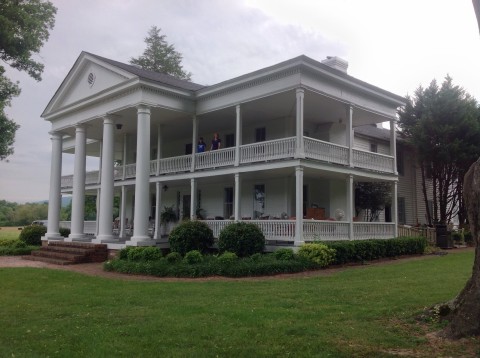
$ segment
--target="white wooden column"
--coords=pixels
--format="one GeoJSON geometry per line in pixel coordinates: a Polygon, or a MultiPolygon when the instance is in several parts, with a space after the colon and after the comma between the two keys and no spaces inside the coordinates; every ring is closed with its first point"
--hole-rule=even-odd
{"type": "Polygon", "coordinates": [[[304,129],[304,89],[299,87],[296,91],[296,158],[305,158],[305,154],[303,137],[304,129]]]}
{"type": "Polygon", "coordinates": [[[43,239],[50,240],[63,240],[63,238],[59,232],[60,210],[61,206],[61,182],[62,160],[62,134],[53,132],[50,132],[51,136],[52,146],[51,162],[50,183],[47,231],[43,239]]]}
{"type": "MultiPolygon", "coordinates": [[[[98,236],[99,232],[100,212],[100,188],[97,189],[96,200],[96,223],[95,236],[98,236]]],[[[99,181],[100,183],[100,180],[99,181]]]]}
{"type": "Polygon", "coordinates": [[[120,214],[120,226],[119,237],[121,238],[125,237],[125,233],[126,225],[125,221],[126,213],[126,202],[127,188],[125,185],[121,185],[121,193],[120,214]]]}
{"type": "MultiPolygon", "coordinates": [[[[97,184],[99,184],[101,183],[101,179],[102,161],[102,153],[103,141],[101,140],[98,142],[99,146],[99,162],[98,173],[97,184]]],[[[98,205],[97,207],[97,212],[98,210],[98,205]]],[[[98,194],[99,196],[99,191],[98,194]]]]}
{"type": "Polygon", "coordinates": [[[196,156],[197,149],[198,135],[198,120],[196,116],[192,116],[192,151],[191,168],[191,172],[195,172],[196,156]]]}
{"type": "Polygon", "coordinates": [[[296,202],[295,211],[296,215],[295,232],[295,243],[294,241],[295,246],[299,246],[304,243],[303,236],[303,168],[299,166],[295,168],[296,186],[295,184],[296,202]]]}
{"type": "Polygon", "coordinates": [[[192,220],[196,220],[197,218],[196,214],[197,204],[197,183],[196,179],[192,178],[193,179],[190,179],[191,190],[191,194],[190,213],[190,219],[192,220]]]}
{"type": "Polygon", "coordinates": [[[91,242],[100,243],[113,240],[112,228],[113,220],[114,179],[114,120],[105,116],[103,124],[103,136],[101,174],[100,199],[99,229],[97,237],[91,242]]]}
{"type": "Polygon", "coordinates": [[[160,161],[162,156],[162,152],[161,148],[163,143],[162,136],[162,126],[159,124],[157,128],[157,165],[156,176],[159,176],[160,174],[160,161]]]}
{"type": "Polygon", "coordinates": [[[237,221],[241,220],[242,216],[241,215],[241,178],[240,173],[235,173],[235,199],[234,197],[235,203],[234,217],[235,221],[237,221]]]}
{"type": "Polygon", "coordinates": [[[85,201],[85,188],[86,166],[86,129],[84,125],[76,126],[75,135],[75,151],[74,164],[73,187],[72,203],[71,222],[71,232],[69,236],[65,241],[73,241],[86,240],[84,233],[85,201]]]}
{"type": "Polygon", "coordinates": [[[394,181],[392,185],[392,200],[391,211],[392,221],[394,224],[394,237],[398,237],[398,181],[394,181]]]}
{"type": "Polygon", "coordinates": [[[128,135],[126,132],[123,136],[123,145],[122,162],[123,168],[122,175],[122,179],[125,180],[126,176],[126,171],[127,159],[126,161],[127,155],[127,147],[128,135]]]}
{"type": "Polygon", "coordinates": [[[349,105],[347,107],[347,115],[346,136],[346,143],[348,147],[348,158],[349,166],[352,167],[354,166],[353,155],[353,106],[349,105]]]}
{"type": "Polygon", "coordinates": [[[155,226],[154,239],[157,240],[161,239],[161,231],[160,233],[161,225],[161,204],[162,200],[161,196],[162,192],[162,183],[160,182],[156,182],[156,200],[155,221],[155,226]]]}
{"type": "Polygon", "coordinates": [[[394,174],[398,174],[397,167],[397,156],[396,151],[397,153],[396,146],[396,134],[395,123],[396,123],[395,119],[390,119],[390,154],[393,158],[393,172],[394,174]]]}
{"type": "Polygon", "coordinates": [[[240,148],[242,144],[242,126],[241,107],[239,103],[237,106],[236,104],[236,131],[235,152],[235,166],[239,166],[240,162],[240,157],[241,153],[240,148]]]}
{"type": "Polygon", "coordinates": [[[147,246],[154,245],[155,241],[151,239],[148,233],[150,208],[149,193],[150,159],[150,107],[140,104],[137,108],[137,142],[136,165],[135,192],[135,206],[134,229],[134,233],[130,241],[127,242],[127,245],[134,246],[147,246]]]}
{"type": "Polygon", "coordinates": [[[353,214],[354,208],[354,190],[353,186],[354,184],[353,177],[354,176],[350,175],[347,177],[346,184],[346,215],[349,225],[349,240],[353,240],[354,238],[354,229],[353,220],[354,212],[353,214]]]}

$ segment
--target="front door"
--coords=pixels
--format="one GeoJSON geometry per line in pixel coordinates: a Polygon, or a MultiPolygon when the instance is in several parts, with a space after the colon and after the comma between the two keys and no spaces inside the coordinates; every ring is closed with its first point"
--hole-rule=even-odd
{"type": "Polygon", "coordinates": [[[183,195],[182,215],[183,220],[184,219],[186,219],[190,218],[191,199],[191,195],[183,195]]]}

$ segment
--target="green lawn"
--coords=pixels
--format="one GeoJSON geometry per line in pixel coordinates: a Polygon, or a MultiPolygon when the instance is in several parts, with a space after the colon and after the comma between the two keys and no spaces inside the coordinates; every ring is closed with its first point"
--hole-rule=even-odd
{"type": "MultiPolygon", "coordinates": [[[[476,344],[475,340],[433,348],[425,338],[425,329],[413,320],[414,315],[426,307],[451,298],[462,288],[471,271],[473,252],[466,252],[377,266],[353,268],[327,276],[287,279],[207,281],[149,282],[112,280],[84,276],[70,272],[43,269],[23,268],[0,269],[0,357],[56,356],[65,357],[276,357],[352,357],[388,356],[392,351],[413,352],[419,356],[459,356],[476,344]]],[[[439,328],[433,324],[426,328],[432,331],[439,328]]]]}
{"type": "Polygon", "coordinates": [[[0,227],[0,240],[11,239],[18,239],[18,238],[20,234],[21,230],[18,230],[18,227],[0,227]]]}

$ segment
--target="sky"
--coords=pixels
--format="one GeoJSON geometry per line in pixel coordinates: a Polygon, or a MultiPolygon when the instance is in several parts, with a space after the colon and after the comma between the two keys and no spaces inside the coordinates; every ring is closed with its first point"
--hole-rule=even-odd
{"type": "MultiPolygon", "coordinates": [[[[156,25],[183,56],[183,68],[192,73],[192,81],[204,85],[210,85],[266,67],[303,54],[319,61],[329,56],[339,56],[349,62],[348,73],[352,76],[401,96],[412,95],[418,86],[428,86],[433,79],[441,82],[447,74],[480,102],[480,36],[471,0],[227,0],[52,0],[57,9],[56,23],[48,41],[34,58],[45,65],[42,82],[37,82],[24,73],[7,68],[7,75],[21,85],[22,92],[5,112],[21,126],[16,135],[15,154],[0,163],[0,199],[21,203],[47,200],[49,195],[51,144],[49,132],[51,124],[39,117],[82,51],[86,51],[125,63],[131,58],[140,56],[145,48],[144,40],[150,27],[156,25]]],[[[64,153],[62,174],[73,174],[73,155],[64,153]]],[[[87,169],[93,170],[97,168],[96,160],[87,159],[87,169]]]]}

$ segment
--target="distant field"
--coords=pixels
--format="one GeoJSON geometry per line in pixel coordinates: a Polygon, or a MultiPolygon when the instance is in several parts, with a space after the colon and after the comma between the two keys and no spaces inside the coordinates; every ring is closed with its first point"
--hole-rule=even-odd
{"type": "Polygon", "coordinates": [[[18,239],[20,232],[19,227],[0,227],[0,240],[11,239],[18,239]]]}

